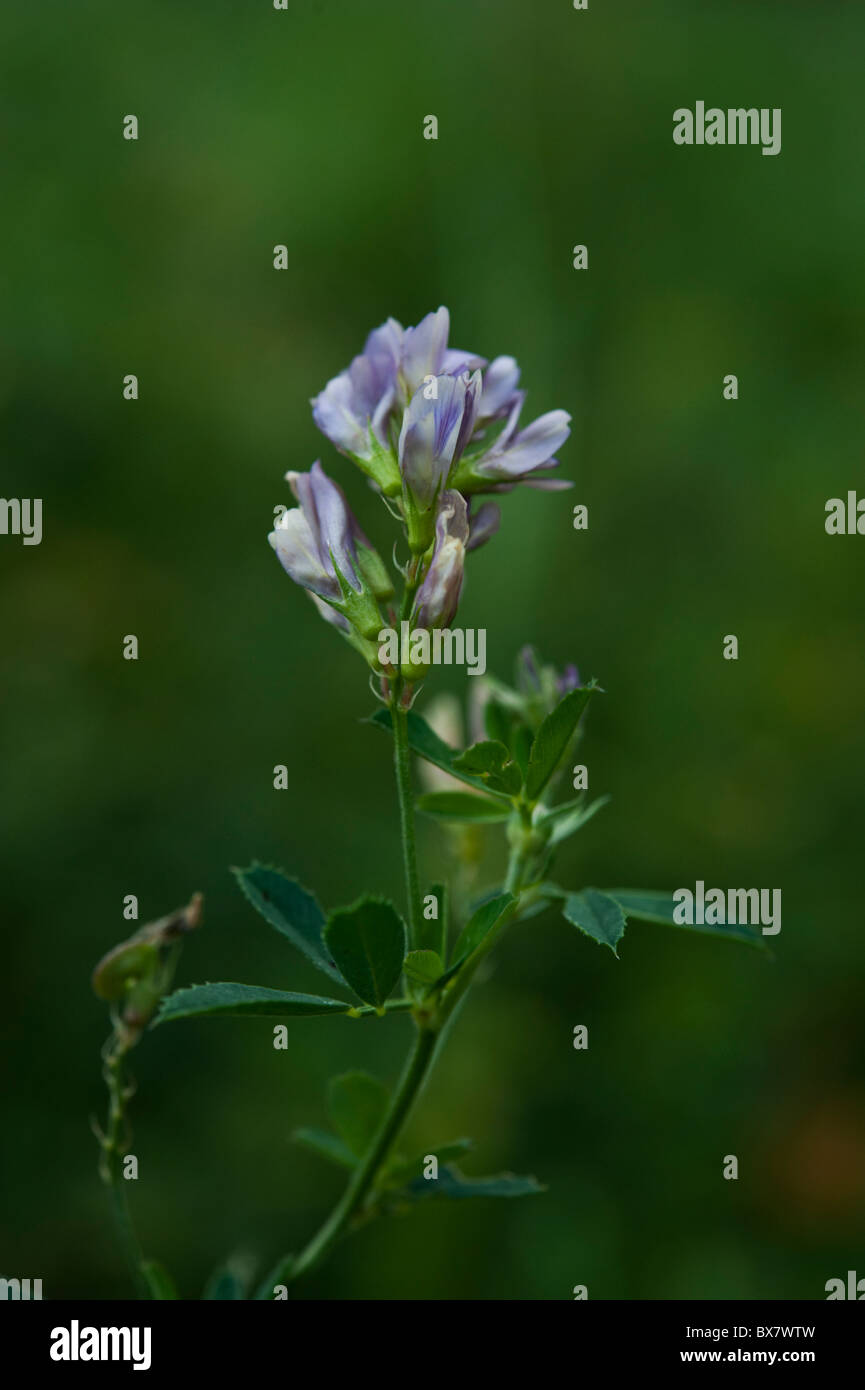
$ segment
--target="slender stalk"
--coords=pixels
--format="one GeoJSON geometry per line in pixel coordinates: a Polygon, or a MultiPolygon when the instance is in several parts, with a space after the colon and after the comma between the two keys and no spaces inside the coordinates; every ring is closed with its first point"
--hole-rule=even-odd
{"type": "Polygon", "coordinates": [[[443,1024],[451,1018],[458,1004],[468,991],[480,964],[493,948],[506,926],[518,915],[521,903],[519,879],[519,867],[515,865],[520,856],[517,851],[512,851],[507,883],[509,889],[514,895],[514,900],[501,915],[496,923],[473,953],[465,962],[457,975],[447,988],[440,1005],[439,1016],[443,1024]]]}
{"type": "MultiPolygon", "coordinates": [[[[397,677],[392,685],[390,706],[393,727],[394,749],[394,762],[399,806],[401,837],[406,886],[410,950],[419,946],[422,903],[418,871],[408,734],[408,711],[402,704],[404,684],[402,677],[397,677]]],[[[400,604],[400,622],[410,619],[416,594],[423,574],[423,557],[419,555],[413,557],[409,565],[400,604]]]]}
{"type": "Polygon", "coordinates": [[[128,1048],[115,1032],[109,1039],[104,1050],[104,1075],[109,1095],[109,1103],[106,1132],[101,1136],[100,1176],[109,1189],[118,1237],[139,1297],[150,1298],[150,1290],[143,1272],[144,1258],[133,1224],[121,1169],[126,1132],[126,1103],[132,1091],[125,1076],[124,1065],[128,1048]]]}
{"type": "Polygon", "coordinates": [[[340,1200],[314,1237],[296,1259],[290,1257],[274,1271],[260,1291],[262,1297],[272,1296],[273,1285],[293,1281],[319,1263],[346,1230],[364,1203],[417,1097],[431,1065],[438,1040],[438,1030],[419,1026],[412,1049],[386,1115],[364,1160],[355,1171],[340,1200]]]}
{"type": "Polygon", "coordinates": [[[420,938],[420,925],[422,918],[422,903],[418,870],[408,735],[407,711],[399,705],[399,689],[397,685],[391,707],[394,743],[394,762],[398,795],[402,846],[408,908],[409,941],[410,949],[417,948],[420,938]]]}

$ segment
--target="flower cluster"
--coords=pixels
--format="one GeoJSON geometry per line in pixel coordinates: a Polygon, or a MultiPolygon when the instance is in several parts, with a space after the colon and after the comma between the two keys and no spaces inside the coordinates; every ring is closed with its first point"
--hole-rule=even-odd
{"type": "MultiPolygon", "coordinates": [[[[476,501],[480,495],[508,492],[520,483],[547,490],[571,486],[551,474],[558,464],[555,454],[568,435],[570,416],[563,410],[550,411],[524,427],[520,420],[525,398],[516,361],[507,355],[488,360],[448,346],[449,314],[443,307],[407,330],[392,318],[369,335],[362,353],[312,401],[314,421],[330,441],[363,471],[404,525],[411,559],[401,571],[406,581],[401,617],[426,630],[451,624],[461,591],[466,553],[486,542],[497,531],[501,514],[495,501],[476,501]]],[[[375,670],[382,671],[373,640],[383,625],[382,606],[395,595],[386,567],[359,526],[341,490],[316,461],[309,473],[286,474],[298,506],[284,511],[268,538],[287,573],[310,593],[320,612],[361,650],[375,670]]],[[[396,620],[393,608],[386,606],[388,622],[396,620]]]]}

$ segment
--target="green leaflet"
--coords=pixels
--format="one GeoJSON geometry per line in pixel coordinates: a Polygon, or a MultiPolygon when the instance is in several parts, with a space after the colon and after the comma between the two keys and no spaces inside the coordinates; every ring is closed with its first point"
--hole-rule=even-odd
{"type": "MultiPolygon", "coordinates": [[[[439,768],[480,791],[488,791],[481,777],[455,768],[454,764],[460,755],[459,750],[454,750],[437,735],[422,717],[414,711],[408,711],[407,718],[408,740],[412,751],[439,768]]],[[[392,732],[392,721],[390,711],[383,708],[376,711],[367,722],[387,732],[392,732]]]]}
{"type": "Polygon", "coordinates": [[[247,869],[233,868],[232,871],[242,891],[254,908],[318,969],[338,983],[345,983],[325,948],[322,937],[325,916],[315,898],[295,880],[275,868],[254,863],[247,869]]]}
{"type": "Polygon", "coordinates": [[[526,782],[526,794],[530,801],[536,801],[556,769],[572,738],[588,701],[598,686],[591,684],[586,687],[570,691],[542,722],[534,738],[531,749],[526,782]]]}
{"type": "Polygon", "coordinates": [[[364,1002],[380,1009],[392,991],[401,973],[405,950],[405,925],[392,904],[383,898],[366,896],[347,908],[337,910],[331,914],[324,929],[324,940],[344,979],[364,1002]]]}
{"type": "Polygon", "coordinates": [[[292,1136],[294,1142],[314,1152],[328,1161],[344,1168],[351,1169],[357,1166],[357,1158],[342,1138],[327,1131],[304,1127],[296,1130],[292,1136]]]}
{"type": "Polygon", "coordinates": [[[468,822],[493,823],[507,821],[511,813],[510,807],[499,801],[495,801],[475,794],[456,791],[442,791],[424,794],[416,799],[416,806],[419,811],[435,818],[468,822]]]}
{"type": "Polygon", "coordinates": [[[479,1178],[466,1177],[453,1164],[442,1168],[437,1179],[415,1178],[404,1190],[407,1195],[417,1200],[429,1197],[443,1197],[453,1199],[480,1197],[508,1198],[538,1194],[546,1189],[532,1176],[522,1177],[507,1173],[479,1178]]]}
{"type": "Polygon", "coordinates": [[[609,802],[611,796],[605,795],[586,805],[585,797],[581,797],[554,808],[542,817],[538,823],[540,829],[550,830],[549,844],[553,847],[575,833],[609,802]]]}
{"type": "Polygon", "coordinates": [[[389,1101],[387,1088],[377,1079],[361,1070],[334,1077],[328,1085],[328,1107],[332,1122],[350,1152],[360,1159],[365,1155],[383,1120],[389,1101]]]}
{"type": "Polygon", "coordinates": [[[674,920],[675,903],[672,893],[649,890],[607,889],[606,893],[620,903],[626,917],[674,927],[678,929],[742,942],[762,950],[768,950],[767,942],[760,931],[747,925],[727,924],[697,924],[681,923],[674,920]]]}
{"type": "Polygon", "coordinates": [[[508,748],[500,740],[490,739],[473,744],[455,759],[453,765],[455,770],[464,771],[481,778],[485,786],[491,790],[510,796],[517,796],[522,786],[522,776],[519,768],[512,760],[508,748]]]}
{"type": "Polygon", "coordinates": [[[444,979],[449,979],[466,959],[474,952],[497,923],[503,914],[516,900],[513,894],[506,892],[497,895],[483,903],[474,911],[459,935],[454,946],[450,966],[444,979]]]}
{"type": "Polygon", "coordinates": [[[625,917],[621,906],[616,900],[595,889],[587,888],[581,892],[569,894],[563,903],[562,912],[566,919],[596,941],[609,947],[617,957],[617,945],[625,930],[625,917]]]}
{"type": "Polygon", "coordinates": [[[184,988],[176,991],[163,1001],[153,1027],[165,1022],[181,1018],[210,1015],[241,1015],[281,1017],[346,1013],[354,1006],[345,1002],[323,997],[281,991],[231,982],[222,982],[184,988]]]}
{"type": "Polygon", "coordinates": [[[403,965],[403,971],[411,994],[418,999],[423,999],[429,990],[444,973],[444,963],[436,951],[422,949],[409,952],[406,956],[403,965]]]}

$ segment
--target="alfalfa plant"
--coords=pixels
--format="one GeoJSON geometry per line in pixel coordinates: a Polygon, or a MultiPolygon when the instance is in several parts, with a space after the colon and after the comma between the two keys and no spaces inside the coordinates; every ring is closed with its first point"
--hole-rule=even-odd
{"type": "MultiPolygon", "coordinates": [[[[340,1014],[367,1024],[398,1013],[410,1018],[413,1041],[393,1089],[357,1070],[334,1079],[328,1092],[333,1131],[300,1130],[296,1138],[348,1173],[344,1192],[322,1225],[298,1252],[281,1258],[252,1296],[281,1299],[351,1230],[372,1217],[424,1198],[513,1197],[541,1191],[534,1177],[467,1177],[457,1164],[469,1144],[432,1142],[415,1158],[397,1150],[401,1133],[480,966],[505,932],[548,906],[615,954],[628,918],[673,925],[673,894],[651,891],[561,888],[551,877],[556,850],[603,804],[580,795],[554,800],[570,762],[582,715],[600,687],[580,683],[575,667],[558,674],[524,649],[514,688],[481,676],[469,681],[477,738],[457,749],[413,708],[422,683],[459,635],[454,624],[468,555],[495,535],[500,515],[497,501],[481,500],[525,486],[550,490],[570,486],[556,476],[555,454],[569,434],[569,415],[556,409],[523,426],[519,367],[512,357],[484,358],[448,347],[449,315],[443,307],[408,330],[392,319],[370,334],[362,353],[313,400],[313,417],[325,436],[368,478],[400,532],[390,569],[359,526],[339,485],[315,462],[309,472],[286,475],[297,505],[281,509],[269,540],[284,569],[363,662],[379,705],[370,722],[392,740],[405,883],[403,910],[375,892],[325,912],[312,892],[282,870],[257,864],[234,873],[249,902],[327,981],[327,994],[311,995],[240,983],[211,983],[165,993],[180,931],[195,924],[197,906],[141,933],[111,954],[96,972],[97,989],[113,999],[115,1027],[104,1057],[112,1100],[108,1128],[102,1137],[103,1173],[116,1195],[127,1087],[121,1076],[126,1054],[154,1013],[156,1025],[219,1014],[282,1018],[340,1014]],[[416,854],[415,814],[418,810],[453,827],[452,904],[445,883],[423,885],[416,854]],[[500,885],[474,898],[465,836],[492,825],[504,833],[508,862],[500,885]],[[440,784],[417,797],[412,786],[412,757],[436,772],[440,784]]],[[[124,1200],[116,1205],[134,1268],[153,1297],[173,1297],[168,1275],[139,1255],[124,1200]]],[[[248,1297],[237,1271],[229,1266],[215,1276],[205,1297],[248,1297]]],[[[762,945],[759,933],[720,926],[703,929],[762,945]]]]}

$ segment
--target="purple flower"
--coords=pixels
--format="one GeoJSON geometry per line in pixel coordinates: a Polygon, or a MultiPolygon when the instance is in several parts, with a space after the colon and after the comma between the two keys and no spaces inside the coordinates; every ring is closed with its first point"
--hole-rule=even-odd
{"type": "Polygon", "coordinates": [[[405,329],[392,317],[368,336],[362,353],[354,358],[348,369],[333,378],[312,402],[314,422],[339,450],[351,457],[389,496],[397,495],[401,486],[392,453],[398,418],[413,395],[432,377],[453,376],[485,365],[485,358],[447,347],[449,316],[445,307],[427,315],[416,327],[405,329]]]}
{"type": "Polygon", "coordinates": [[[399,491],[399,476],[390,454],[389,425],[397,394],[397,375],[403,329],[395,320],[391,319],[369,335],[362,354],[354,358],[348,369],[327,383],[325,389],[312,401],[314,422],[337,448],[352,457],[389,495],[399,491]]]}
{"type": "Polygon", "coordinates": [[[400,363],[400,371],[406,400],[410,399],[429,377],[452,376],[472,371],[485,365],[485,359],[464,351],[447,347],[450,324],[448,310],[441,306],[437,311],[430,313],[415,327],[407,329],[403,335],[400,363]]]}
{"type": "Polygon", "coordinates": [[[288,473],[287,478],[300,507],[285,510],[268,538],[285,570],[295,582],[308,590],[320,601],[328,605],[366,636],[377,630],[380,619],[376,598],[388,597],[393,591],[383,565],[349,508],[343,490],[327,476],[317,460],[309,473],[288,473]]]}
{"type": "MultiPolygon", "coordinates": [[[[531,475],[541,469],[551,469],[559,465],[553,455],[570,434],[570,415],[562,410],[554,410],[543,415],[522,430],[517,429],[524,398],[523,392],[516,392],[513,396],[509,415],[505,426],[487,449],[464,460],[453,479],[453,485],[467,494],[486,491],[509,491],[520,482],[526,482],[531,486],[552,490],[570,486],[568,481],[546,478],[534,479],[531,475]]],[[[501,398],[501,393],[496,392],[492,399],[501,398]]]]}
{"type": "Polygon", "coordinates": [[[483,388],[478,412],[479,420],[486,421],[510,414],[518,396],[521,402],[524,394],[517,391],[520,370],[515,359],[509,356],[501,356],[494,359],[484,373],[483,388]]]}
{"type": "Polygon", "coordinates": [[[481,384],[481,375],[479,371],[469,378],[464,374],[454,377],[445,375],[437,376],[415,392],[405,412],[398,444],[398,459],[403,480],[411,502],[420,511],[427,511],[434,505],[440,492],[446,485],[451,470],[472,432],[481,384]]]}
{"type": "Polygon", "coordinates": [[[412,621],[415,627],[430,629],[448,626],[456,613],[463,579],[465,551],[469,536],[466,502],[460,494],[449,490],[442,494],[436,518],[434,550],[426,575],[417,593],[412,621]]]}

